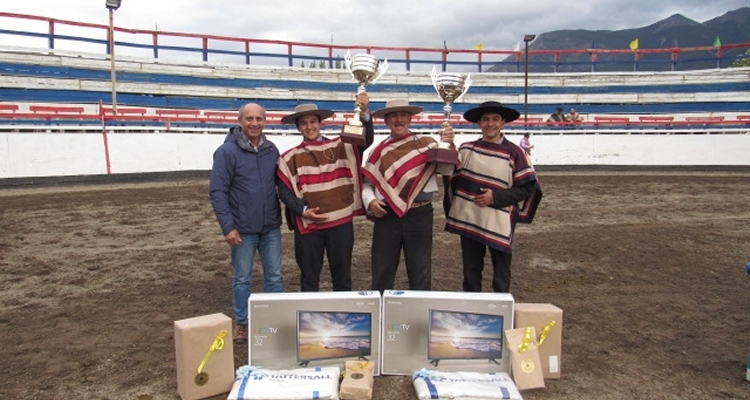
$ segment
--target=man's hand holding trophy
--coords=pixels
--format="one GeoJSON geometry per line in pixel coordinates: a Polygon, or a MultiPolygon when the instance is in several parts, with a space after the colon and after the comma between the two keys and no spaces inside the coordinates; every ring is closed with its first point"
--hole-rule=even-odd
{"type": "MultiPolygon", "coordinates": [[[[349,51],[347,52],[344,59],[346,68],[359,84],[357,94],[366,92],[366,85],[374,82],[382,76],[386,71],[388,67],[387,60],[379,60],[369,53],[357,54],[352,57],[349,51]]],[[[342,129],[341,136],[341,140],[362,147],[365,143],[365,138],[363,132],[363,125],[360,119],[362,109],[360,103],[355,103],[354,115],[342,129]]]]}
{"type": "Polygon", "coordinates": [[[432,162],[458,165],[458,152],[449,143],[445,141],[449,135],[452,143],[452,129],[450,123],[453,103],[459,100],[468,90],[471,85],[471,79],[470,75],[462,76],[464,75],[453,73],[437,73],[435,67],[432,68],[431,75],[433,86],[444,103],[441,140],[436,148],[431,149],[428,154],[428,161],[432,162]]]}

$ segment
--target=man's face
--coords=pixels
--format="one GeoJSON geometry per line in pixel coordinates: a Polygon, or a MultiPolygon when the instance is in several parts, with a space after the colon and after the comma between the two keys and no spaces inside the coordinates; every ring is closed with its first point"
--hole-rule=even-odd
{"type": "Polygon", "coordinates": [[[394,138],[399,138],[404,136],[409,133],[409,128],[412,118],[412,114],[406,111],[396,111],[387,114],[384,118],[386,125],[390,128],[391,134],[394,138]]]}
{"type": "Polygon", "coordinates": [[[495,142],[499,140],[502,135],[502,129],[504,126],[505,122],[499,113],[484,113],[479,120],[478,124],[482,132],[483,140],[491,142],[495,142]]]}
{"type": "Polygon", "coordinates": [[[303,136],[304,141],[314,141],[319,139],[320,135],[320,128],[321,124],[319,119],[317,115],[306,115],[297,119],[297,127],[299,131],[303,136]]]}
{"type": "Polygon", "coordinates": [[[265,116],[265,110],[257,104],[249,104],[243,107],[239,120],[239,124],[243,133],[251,142],[255,143],[261,137],[265,124],[266,117],[265,116]]]}

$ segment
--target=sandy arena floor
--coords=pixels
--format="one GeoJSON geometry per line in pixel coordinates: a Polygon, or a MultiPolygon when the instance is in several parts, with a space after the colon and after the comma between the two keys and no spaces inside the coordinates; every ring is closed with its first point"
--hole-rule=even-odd
{"type": "MultiPolygon", "coordinates": [[[[526,399],[750,399],[750,382],[743,380],[750,340],[750,277],[743,270],[750,256],[750,172],[575,172],[540,172],[545,194],[535,224],[519,226],[514,250],[512,294],[518,302],[550,302],[564,309],[562,380],[548,380],[546,389],[523,392],[526,399]]],[[[1,399],[177,399],[172,321],[221,311],[231,316],[229,254],[209,205],[206,180],[123,184],[72,185],[0,190],[0,369],[4,371],[0,393],[1,399]]],[[[433,286],[434,290],[461,290],[458,237],[443,231],[444,219],[437,199],[436,203],[433,286]]],[[[357,218],[353,272],[355,289],[369,289],[370,222],[357,218]]],[[[374,399],[402,400],[416,398],[409,377],[384,376],[376,378],[374,399]]],[[[284,231],[286,291],[299,291],[297,268],[293,260],[291,233],[284,231]]],[[[247,363],[247,345],[234,346],[236,367],[247,363]]],[[[398,288],[407,288],[402,267],[398,279],[398,288]]],[[[256,275],[253,289],[259,292],[262,279],[256,275]]]]}

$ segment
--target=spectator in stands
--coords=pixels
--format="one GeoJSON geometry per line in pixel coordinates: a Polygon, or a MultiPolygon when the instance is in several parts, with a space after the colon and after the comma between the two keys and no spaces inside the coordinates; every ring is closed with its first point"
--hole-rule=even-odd
{"type": "Polygon", "coordinates": [[[583,118],[580,114],[576,112],[575,108],[570,108],[569,112],[565,117],[566,121],[570,123],[577,123],[582,122],[583,118]]]}
{"type": "Polygon", "coordinates": [[[519,143],[520,146],[524,151],[527,156],[531,156],[531,149],[534,148],[534,145],[530,143],[530,133],[526,131],[523,136],[519,143]]]}
{"type": "Polygon", "coordinates": [[[509,292],[511,280],[511,246],[516,222],[531,223],[542,196],[541,189],[534,170],[521,148],[505,138],[502,132],[504,125],[518,119],[519,111],[505,107],[501,103],[489,101],[467,111],[463,116],[465,120],[478,124],[482,134],[481,138],[470,142],[464,142],[459,149],[461,164],[451,178],[451,202],[445,230],[460,235],[463,269],[463,290],[469,292],[482,292],[482,275],[486,250],[489,248],[493,270],[492,288],[494,292],[509,292]]]}
{"type": "Polygon", "coordinates": [[[243,106],[239,112],[239,126],[231,128],[223,143],[214,153],[209,185],[211,204],[226,241],[231,247],[231,260],[233,268],[233,280],[232,287],[235,322],[233,337],[235,342],[242,343],[248,339],[248,298],[251,293],[251,281],[255,252],[259,252],[263,268],[265,292],[283,292],[280,207],[276,189],[276,170],[279,152],[276,146],[264,136],[263,130],[265,126],[266,112],[260,105],[251,103],[243,106]]]}
{"type": "MultiPolygon", "coordinates": [[[[371,250],[372,289],[382,291],[393,288],[402,248],[410,290],[431,290],[431,266],[433,223],[433,197],[438,188],[436,173],[448,175],[454,171],[455,165],[427,162],[428,150],[437,146],[437,142],[429,136],[417,136],[409,130],[413,116],[422,112],[422,107],[412,106],[404,99],[394,99],[386,103],[385,107],[372,113],[374,118],[383,118],[390,131],[390,136],[375,147],[366,161],[363,171],[364,185],[362,196],[370,219],[374,222],[371,250]]],[[[449,125],[439,132],[441,141],[453,144],[454,133],[449,125]]]]}
{"type": "Polygon", "coordinates": [[[548,125],[549,124],[562,124],[566,122],[565,113],[564,115],[563,108],[561,107],[557,107],[555,112],[550,115],[547,120],[548,125]]]}
{"type": "Polygon", "coordinates": [[[372,118],[368,110],[369,99],[366,93],[357,94],[357,101],[362,107],[361,120],[365,128],[365,143],[362,148],[344,142],[338,137],[330,139],[321,135],[321,121],[334,115],[334,111],[318,109],[315,104],[302,104],[296,107],[293,113],[282,118],[282,123],[295,125],[303,137],[302,143],[280,155],[277,173],[279,196],[284,204],[287,224],[294,232],[295,259],[300,270],[300,291],[319,291],[319,285],[324,253],[327,257],[334,291],[352,291],[351,267],[354,238],[353,217],[365,213],[361,196],[361,161],[364,150],[374,141],[374,131],[372,118]]]}

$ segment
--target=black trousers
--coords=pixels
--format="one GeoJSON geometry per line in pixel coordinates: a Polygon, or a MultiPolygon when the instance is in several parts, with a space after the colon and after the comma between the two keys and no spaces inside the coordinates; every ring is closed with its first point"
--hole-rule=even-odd
{"type": "Polygon", "coordinates": [[[400,219],[391,209],[384,217],[375,219],[371,249],[372,290],[379,290],[382,294],[384,290],[394,289],[394,283],[402,249],[404,257],[410,290],[431,290],[431,266],[433,219],[433,207],[431,204],[411,209],[400,219]]]}
{"type": "MultiPolygon", "coordinates": [[[[463,290],[467,292],[482,292],[482,274],[484,267],[484,259],[488,246],[471,239],[461,236],[461,243],[463,267],[463,290]]],[[[512,254],[489,247],[493,271],[492,288],[494,292],[509,292],[511,280],[511,264],[512,254]]]]}
{"type": "Polygon", "coordinates": [[[327,257],[331,274],[332,285],[334,291],[351,291],[351,266],[354,236],[353,224],[351,221],[342,225],[302,235],[295,229],[295,256],[300,272],[300,283],[301,291],[319,291],[320,276],[323,264],[324,252],[327,257]]]}

